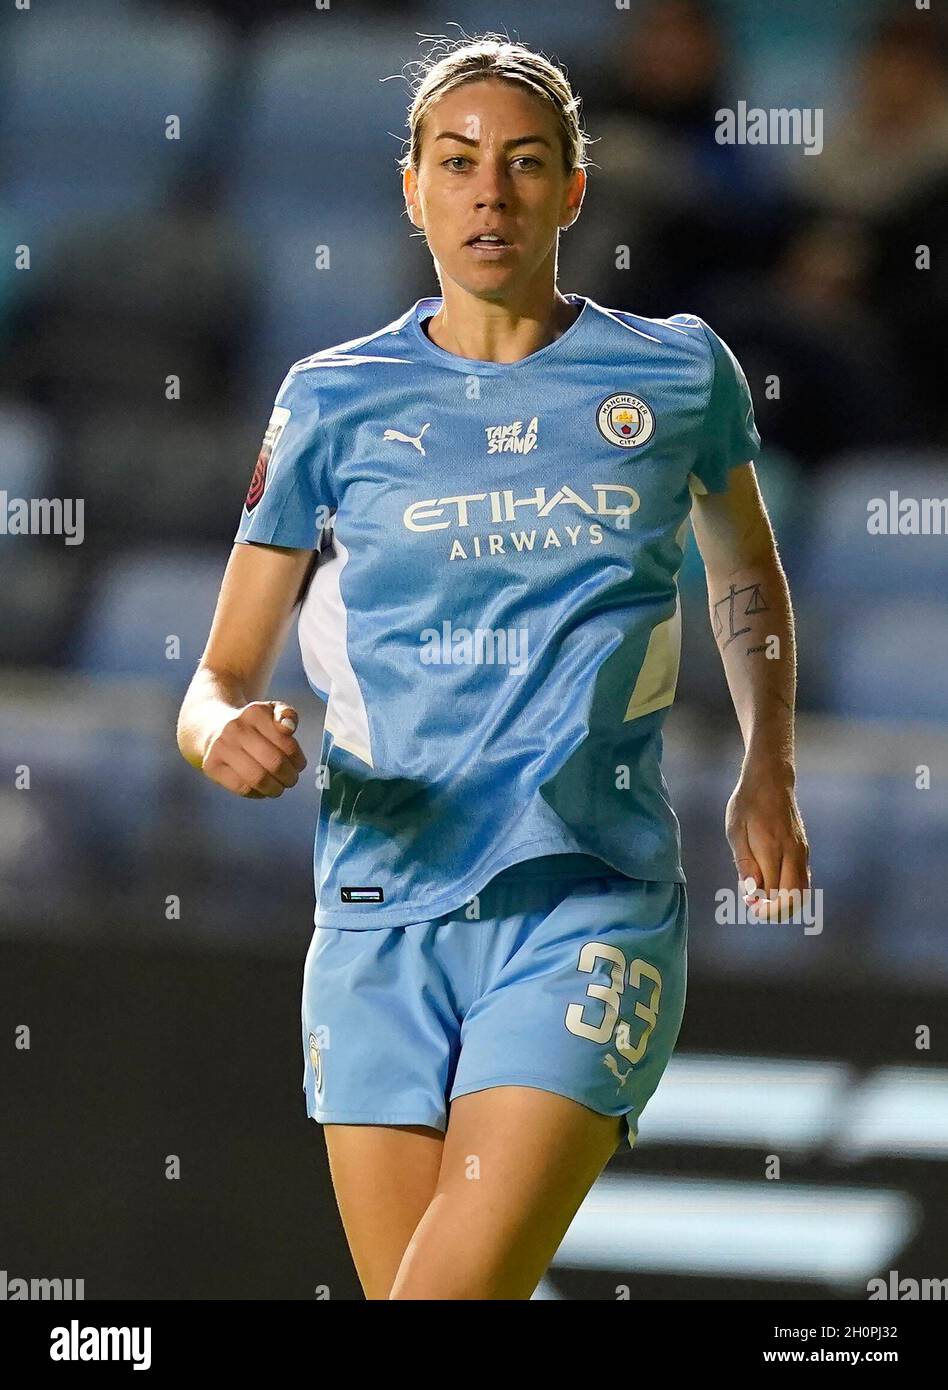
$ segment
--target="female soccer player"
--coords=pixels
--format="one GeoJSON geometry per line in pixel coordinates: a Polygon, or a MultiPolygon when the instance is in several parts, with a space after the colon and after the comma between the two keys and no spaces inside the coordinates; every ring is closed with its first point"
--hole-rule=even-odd
{"type": "Polygon", "coordinates": [[[577,102],[562,71],[537,53],[489,34],[430,58],[415,90],[402,177],[408,215],[428,240],[443,294],[421,300],[388,327],[294,363],[279,390],[226,571],[207,647],[180,712],[179,747],[190,763],[237,796],[279,797],[303,771],[296,709],[263,696],[296,606],[307,678],[326,703],[315,858],[317,909],[304,974],[301,1019],[307,1113],[324,1125],[334,1187],[358,1274],[368,1299],[529,1299],[584,1197],[626,1132],[630,1141],[673,1051],[685,1003],[687,904],[677,822],[660,768],[662,722],[674,698],[679,656],[678,576],[690,514],[708,571],[711,615],[747,750],[725,823],[738,874],[767,890],[808,887],[808,849],[794,794],[793,716],[795,669],[790,599],[752,467],[759,446],[746,379],[728,348],[699,317],[645,318],[556,289],[558,234],[578,218],[587,180],[577,102]]]}

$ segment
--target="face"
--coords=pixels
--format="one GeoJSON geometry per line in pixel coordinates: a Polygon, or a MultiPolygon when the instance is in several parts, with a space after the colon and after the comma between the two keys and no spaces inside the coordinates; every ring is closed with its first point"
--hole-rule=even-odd
{"type": "Polygon", "coordinates": [[[550,271],[554,279],[558,230],[578,217],[586,182],[583,170],[565,174],[558,120],[546,103],[519,85],[496,80],[468,82],[439,98],[422,123],[420,169],[404,171],[404,191],[411,221],[423,230],[441,273],[477,297],[503,299],[550,271]],[[490,228],[507,244],[502,247],[470,244],[474,234],[490,228]]]}

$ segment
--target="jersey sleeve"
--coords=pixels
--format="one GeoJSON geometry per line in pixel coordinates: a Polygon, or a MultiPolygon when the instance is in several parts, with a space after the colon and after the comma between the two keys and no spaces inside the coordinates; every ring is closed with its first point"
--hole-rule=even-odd
{"type": "Polygon", "coordinates": [[[727,490],[729,469],[760,458],[761,442],[754,418],[752,398],[744,371],[726,343],[703,320],[697,319],[709,346],[712,358],[712,376],[708,401],[701,427],[701,438],[691,480],[692,492],[720,493],[727,490]]]}
{"type": "Polygon", "coordinates": [[[331,474],[331,451],[325,425],[320,423],[319,397],[308,374],[291,367],[279,389],[256,462],[234,541],[256,542],[301,549],[317,549],[322,530],[336,507],[331,474]]]}

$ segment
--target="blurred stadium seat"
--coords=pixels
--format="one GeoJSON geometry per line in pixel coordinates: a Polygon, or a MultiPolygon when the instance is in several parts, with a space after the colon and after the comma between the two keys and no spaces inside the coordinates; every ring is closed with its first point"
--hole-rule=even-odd
{"type": "Polygon", "coordinates": [[[267,400],[262,399],[256,418],[222,419],[219,411],[196,410],[182,401],[120,412],[105,409],[91,410],[74,434],[70,463],[73,490],[87,499],[86,523],[97,540],[120,538],[125,545],[173,534],[177,544],[212,540],[225,547],[234,535],[278,381],[267,400]]]}
{"type": "MultiPolygon", "coordinates": [[[[97,903],[105,928],[111,897],[142,883],[156,850],[155,835],[165,802],[163,789],[171,764],[164,730],[143,728],[140,708],[130,724],[118,699],[108,716],[102,711],[91,720],[80,718],[75,700],[62,707],[27,702],[16,711],[7,704],[0,709],[0,759],[4,766],[29,768],[29,790],[4,790],[0,852],[0,874],[6,911],[13,920],[49,919],[60,906],[65,909],[63,927],[68,927],[84,903],[93,913],[97,903]]],[[[49,921],[51,931],[61,930],[60,924],[49,921]]]]}
{"type": "Polygon", "coordinates": [[[948,703],[948,599],[893,598],[874,602],[840,601],[836,620],[826,623],[821,632],[822,687],[829,710],[846,716],[944,724],[948,703]]]}
{"type": "Polygon", "coordinates": [[[948,791],[937,775],[942,765],[940,758],[932,772],[932,786],[926,790],[915,787],[915,765],[935,761],[923,736],[919,738],[917,752],[900,778],[890,778],[886,785],[878,855],[874,868],[876,905],[871,924],[871,949],[875,968],[882,973],[919,986],[948,983],[948,932],[945,928],[944,904],[948,901],[948,791]]]}
{"type": "Polygon", "coordinates": [[[839,950],[843,938],[847,949],[865,949],[878,901],[878,863],[886,832],[883,811],[886,804],[885,784],[854,743],[850,757],[842,757],[840,747],[833,748],[831,734],[814,741],[809,752],[802,757],[796,791],[806,826],[813,888],[823,890],[823,926],[839,950]]]}
{"type": "MultiPolygon", "coordinates": [[[[207,553],[167,547],[160,550],[138,551],[117,557],[98,578],[75,649],[75,664],[84,671],[96,674],[153,677],[183,688],[188,684],[205,647],[227,557],[223,550],[207,553]],[[180,656],[169,659],[165,652],[171,636],[179,638],[180,656]]],[[[294,680],[305,685],[297,643],[290,637],[273,680],[294,680]]]]}
{"type": "Polygon", "coordinates": [[[872,535],[867,528],[869,500],[887,499],[893,489],[902,498],[941,498],[948,492],[948,455],[944,452],[893,451],[889,449],[867,453],[852,453],[827,460],[820,478],[809,483],[807,544],[801,547],[798,581],[803,594],[823,603],[829,586],[835,597],[868,599],[899,596],[933,597],[945,588],[945,535],[872,535]]]}
{"type": "Polygon", "coordinates": [[[887,503],[892,490],[902,499],[940,498],[945,495],[946,459],[944,452],[884,451],[844,455],[828,462],[824,476],[812,488],[808,528],[792,558],[791,581],[797,617],[801,680],[815,705],[843,715],[944,722],[948,713],[948,604],[945,600],[945,535],[870,534],[868,505],[873,498],[887,503]]]}
{"type": "MultiPolygon", "coordinates": [[[[273,212],[293,218],[303,212],[318,215],[328,207],[337,208],[348,187],[354,213],[357,206],[367,220],[390,200],[390,185],[397,187],[396,161],[403,153],[408,86],[399,74],[412,53],[403,26],[377,19],[370,24],[336,21],[330,29],[308,18],[276,24],[259,34],[251,56],[239,123],[231,151],[233,215],[249,228],[273,212]]],[[[349,238],[361,235],[361,226],[349,225],[349,238]]]]}
{"type": "Polygon", "coordinates": [[[100,7],[79,13],[63,6],[44,14],[44,8],[6,29],[11,47],[2,102],[0,153],[4,201],[12,211],[18,239],[29,243],[35,255],[63,224],[73,229],[78,215],[99,216],[113,210],[158,202],[164,183],[178,174],[184,151],[192,152],[212,137],[219,82],[225,74],[231,44],[224,30],[207,16],[173,18],[152,9],[100,7]],[[181,118],[181,140],[165,139],[166,120],[170,114],[181,118]]]}
{"type": "Polygon", "coordinates": [[[313,352],[373,332],[401,314],[416,299],[433,290],[430,263],[412,253],[396,161],[403,153],[408,85],[399,74],[412,55],[403,29],[381,21],[357,29],[342,25],[325,34],[305,21],[280,23],[262,33],[254,49],[230,161],[230,175],[224,199],[228,212],[257,256],[258,323],[248,348],[247,385],[272,399],[289,363],[313,352]],[[315,268],[316,247],[327,247],[331,263],[325,269],[315,268]],[[343,64],[348,74],[345,85],[336,80],[343,64]]]}
{"type": "Polygon", "coordinates": [[[0,548],[0,574],[2,578],[3,622],[0,626],[0,660],[18,666],[48,663],[55,665],[61,658],[76,603],[77,577],[84,573],[78,552],[55,540],[45,545],[26,537],[9,538],[0,548]],[[21,546],[15,553],[13,548],[18,540],[21,546]]]}
{"type": "MultiPolygon", "coordinates": [[[[246,358],[249,390],[272,401],[290,363],[312,353],[373,333],[403,314],[412,303],[397,243],[407,236],[407,224],[395,201],[386,212],[366,219],[355,205],[345,207],[338,198],[330,209],[316,207],[294,222],[286,222],[266,235],[266,252],[259,264],[259,309],[255,333],[246,358]],[[316,270],[314,260],[317,245],[329,248],[330,270],[316,270]]],[[[419,287],[415,299],[437,290],[430,286],[419,287]]]]}
{"type": "MultiPolygon", "coordinates": [[[[22,402],[11,399],[0,401],[0,486],[10,498],[40,498],[50,496],[53,467],[53,455],[57,442],[57,433],[53,422],[47,414],[22,402]]],[[[16,538],[0,535],[0,545],[8,544],[16,538]]]]}

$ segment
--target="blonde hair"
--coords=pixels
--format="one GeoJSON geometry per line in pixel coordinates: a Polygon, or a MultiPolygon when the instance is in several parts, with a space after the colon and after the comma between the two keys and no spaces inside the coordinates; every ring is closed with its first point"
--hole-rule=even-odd
{"type": "Polygon", "coordinates": [[[427,57],[416,64],[416,82],[407,120],[410,132],[408,153],[398,162],[400,168],[419,168],[424,120],[436,101],[446,93],[467,82],[492,79],[518,83],[553,107],[559,124],[564,170],[568,176],[574,169],[587,167],[588,136],[581,126],[580,113],[581,99],[574,94],[564,70],[543,55],[494,31],[479,35],[459,38],[453,45],[443,38],[432,42],[446,45],[446,51],[436,55],[434,46],[427,57]]]}

